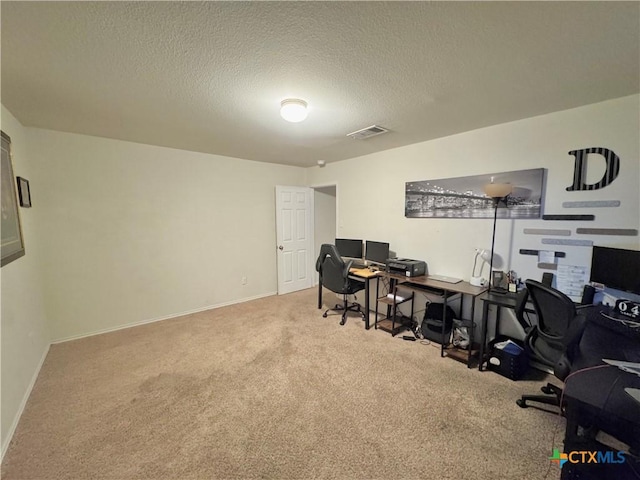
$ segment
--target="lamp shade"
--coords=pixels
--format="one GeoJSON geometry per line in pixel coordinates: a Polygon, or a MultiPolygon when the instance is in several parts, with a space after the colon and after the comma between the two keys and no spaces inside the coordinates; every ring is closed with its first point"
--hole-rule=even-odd
{"type": "Polygon", "coordinates": [[[484,191],[486,195],[492,198],[502,198],[508,196],[512,191],[512,185],[504,183],[495,183],[491,182],[491,183],[484,185],[484,191]]]}
{"type": "Polygon", "coordinates": [[[280,113],[283,119],[287,121],[295,123],[303,121],[307,116],[307,104],[304,100],[296,99],[286,99],[281,102],[281,108],[280,113]]]}
{"type": "Polygon", "coordinates": [[[476,254],[476,258],[478,258],[478,257],[482,260],[486,262],[490,262],[491,254],[490,250],[482,249],[475,249],[476,254]]]}

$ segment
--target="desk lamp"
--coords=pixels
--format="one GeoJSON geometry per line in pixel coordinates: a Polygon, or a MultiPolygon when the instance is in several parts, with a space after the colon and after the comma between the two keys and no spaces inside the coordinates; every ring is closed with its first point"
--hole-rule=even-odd
{"type": "Polygon", "coordinates": [[[485,280],[482,276],[483,267],[485,263],[489,263],[491,255],[490,252],[484,249],[475,249],[475,254],[473,267],[472,271],[472,275],[470,280],[470,284],[474,286],[484,286],[485,280]],[[481,260],[480,269],[476,275],[476,273],[478,258],[481,260]]]}
{"type": "Polygon", "coordinates": [[[494,183],[494,177],[491,177],[491,183],[484,185],[484,191],[487,196],[493,199],[494,205],[494,217],[492,241],[490,264],[490,270],[489,291],[496,288],[493,282],[493,264],[494,258],[495,238],[497,219],[497,211],[500,201],[506,202],[507,197],[512,193],[512,185],[507,183],[494,183]]]}

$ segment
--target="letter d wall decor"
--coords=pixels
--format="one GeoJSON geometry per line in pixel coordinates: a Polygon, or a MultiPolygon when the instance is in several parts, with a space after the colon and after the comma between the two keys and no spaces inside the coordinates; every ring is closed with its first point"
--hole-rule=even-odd
{"type": "Polygon", "coordinates": [[[565,189],[568,191],[587,191],[600,189],[610,184],[615,180],[619,173],[620,167],[620,158],[612,151],[608,149],[600,147],[594,147],[567,152],[575,157],[575,162],[573,184],[565,189]],[[598,154],[605,158],[606,164],[606,168],[605,173],[601,180],[593,184],[586,184],[585,180],[587,168],[587,158],[588,154],[598,154]]]}

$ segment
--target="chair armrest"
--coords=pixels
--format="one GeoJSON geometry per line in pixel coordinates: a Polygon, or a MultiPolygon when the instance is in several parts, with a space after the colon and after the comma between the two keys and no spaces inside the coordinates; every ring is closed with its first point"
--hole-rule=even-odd
{"type": "Polygon", "coordinates": [[[572,364],[586,325],[586,318],[584,314],[578,313],[570,324],[563,342],[564,348],[564,352],[554,367],[554,375],[561,380],[564,380],[568,376],[572,369],[572,364]]]}
{"type": "Polygon", "coordinates": [[[578,311],[585,308],[589,308],[595,306],[595,304],[578,304],[580,305],[576,305],[576,310],[578,310],[578,311]]]}
{"type": "Polygon", "coordinates": [[[538,331],[538,326],[534,324],[529,327],[529,328],[525,329],[525,337],[523,341],[525,348],[530,350],[529,345],[531,344],[529,343],[531,338],[537,335],[538,331]]]}
{"type": "Polygon", "coordinates": [[[347,279],[349,274],[349,272],[353,263],[353,260],[348,260],[345,264],[343,271],[343,275],[345,279],[347,279]]]}

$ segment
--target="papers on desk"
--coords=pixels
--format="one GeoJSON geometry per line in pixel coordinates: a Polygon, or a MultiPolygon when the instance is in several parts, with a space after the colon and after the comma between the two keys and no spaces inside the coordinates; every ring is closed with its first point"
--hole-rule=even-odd
{"type": "Polygon", "coordinates": [[[640,376],[640,363],[619,361],[607,359],[602,359],[606,363],[618,367],[620,370],[640,376]]]}
{"type": "Polygon", "coordinates": [[[624,389],[626,393],[630,395],[633,399],[640,403],[640,389],[633,388],[629,388],[629,387],[624,389]]]}

